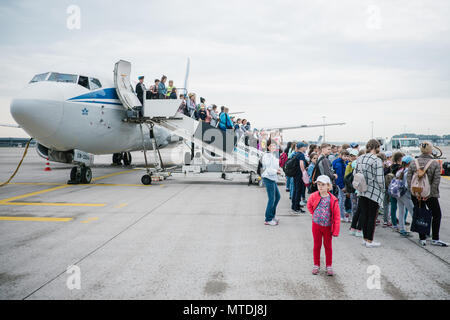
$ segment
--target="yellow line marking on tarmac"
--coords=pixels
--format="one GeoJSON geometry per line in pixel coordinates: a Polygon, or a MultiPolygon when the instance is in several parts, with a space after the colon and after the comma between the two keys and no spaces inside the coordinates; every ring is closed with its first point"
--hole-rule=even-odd
{"type": "MultiPolygon", "coordinates": [[[[84,184],[70,185],[73,186],[125,186],[148,187],[152,185],[134,184],[120,184],[100,183],[92,183],[90,184],[84,184]]],[[[54,185],[59,186],[69,186],[68,184],[54,183],[41,183],[27,182],[23,182],[21,183],[10,183],[8,184],[23,185],[43,185],[50,186],[54,185]]]]}
{"type": "Polygon", "coordinates": [[[450,177],[446,176],[441,176],[444,178],[448,180],[450,180],[450,177]]]}
{"type": "Polygon", "coordinates": [[[47,202],[49,203],[43,202],[0,202],[0,205],[14,205],[27,206],[25,205],[34,206],[69,206],[90,207],[103,207],[107,205],[103,203],[57,203],[47,202]]]}
{"type": "Polygon", "coordinates": [[[120,204],[115,206],[115,208],[122,208],[128,205],[128,203],[122,203],[120,204]]]}
{"type": "Polygon", "coordinates": [[[131,169],[133,170],[127,170],[114,173],[99,177],[91,179],[93,180],[91,181],[95,181],[107,178],[118,175],[125,173],[127,173],[135,171],[135,169],[131,169]]]}
{"type": "Polygon", "coordinates": [[[83,186],[123,186],[144,187],[148,187],[152,185],[135,184],[111,184],[103,183],[99,183],[97,184],[83,184],[83,186]]]}
{"type": "Polygon", "coordinates": [[[88,223],[92,221],[98,220],[100,218],[96,217],[91,217],[93,218],[89,218],[86,220],[80,222],[82,223],[88,223]]]}
{"type": "Polygon", "coordinates": [[[65,188],[69,186],[70,185],[63,185],[61,186],[60,186],[43,190],[35,192],[24,194],[22,195],[9,198],[0,200],[0,204],[4,204],[4,203],[20,199],[37,195],[53,191],[65,188]]]}
{"type": "Polygon", "coordinates": [[[56,183],[50,183],[42,182],[44,183],[32,182],[18,182],[16,183],[10,183],[8,184],[17,185],[49,185],[47,186],[55,185],[59,186],[66,185],[68,184],[56,183]]]}
{"type": "Polygon", "coordinates": [[[0,216],[0,221],[39,221],[44,222],[42,221],[59,222],[67,222],[73,220],[73,218],[62,218],[42,217],[22,217],[4,216],[0,216]]]}
{"type": "MultiPolygon", "coordinates": [[[[102,207],[107,204],[97,204],[75,203],[47,203],[25,202],[12,202],[12,201],[21,199],[57,190],[72,186],[68,184],[64,184],[56,187],[42,190],[13,197],[0,200],[0,205],[23,205],[46,206],[83,206],[98,207],[102,207]]],[[[135,171],[133,168],[132,170],[128,170],[117,172],[99,177],[92,179],[92,181],[96,181],[114,176],[121,174],[135,171]]],[[[87,187],[91,184],[86,184],[87,187]]]]}

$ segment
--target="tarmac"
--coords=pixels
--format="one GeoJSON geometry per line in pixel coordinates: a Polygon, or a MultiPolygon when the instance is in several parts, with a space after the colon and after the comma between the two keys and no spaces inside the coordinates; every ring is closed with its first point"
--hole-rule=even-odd
{"type": "MultiPolygon", "coordinates": [[[[450,299],[450,248],[434,247],[429,241],[426,247],[418,246],[418,235],[414,233],[411,238],[404,238],[389,228],[376,227],[375,239],[383,245],[378,248],[364,248],[360,239],[348,234],[349,223],[341,223],[341,235],[333,240],[333,265],[335,277],[325,275],[323,248],[321,273],[316,276],[311,274],[313,264],[311,222],[310,214],[291,215],[289,195],[280,184],[281,199],[277,211],[279,226],[265,226],[263,222],[267,196],[264,188],[247,185],[247,175],[235,175],[233,180],[222,180],[219,173],[208,173],[190,177],[176,172],[168,179],[145,186],[140,183],[142,168],[110,166],[112,156],[99,156],[93,169],[94,181],[88,185],[66,185],[71,165],[51,163],[52,171],[44,171],[45,161],[31,148],[19,172],[10,184],[0,188],[0,299],[267,299],[450,299]]],[[[450,177],[443,177],[440,185],[442,216],[440,234],[443,241],[450,242],[450,177]]],[[[0,182],[7,180],[20,160],[23,148],[0,148],[0,182]]],[[[142,164],[141,153],[133,153],[133,158],[142,164]]]]}

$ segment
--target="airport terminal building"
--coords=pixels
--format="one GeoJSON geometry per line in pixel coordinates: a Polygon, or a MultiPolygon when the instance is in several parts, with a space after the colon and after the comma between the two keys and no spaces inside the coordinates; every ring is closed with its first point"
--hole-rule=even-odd
{"type": "MultiPolygon", "coordinates": [[[[30,138],[18,138],[10,137],[8,138],[0,138],[0,147],[25,147],[29,139],[30,138]]],[[[34,146],[36,143],[34,139],[30,144],[30,146],[34,146]]]]}

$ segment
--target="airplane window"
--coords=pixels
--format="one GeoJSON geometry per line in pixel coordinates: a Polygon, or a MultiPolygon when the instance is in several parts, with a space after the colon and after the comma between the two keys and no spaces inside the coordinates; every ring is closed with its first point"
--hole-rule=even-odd
{"type": "Polygon", "coordinates": [[[47,79],[48,71],[47,73],[39,74],[35,75],[30,82],[31,83],[42,81],[45,81],[46,77],[47,79]]]}
{"type": "Polygon", "coordinates": [[[99,80],[95,78],[90,78],[90,86],[91,90],[92,90],[96,89],[101,88],[101,84],[99,80]]]}
{"type": "Polygon", "coordinates": [[[77,75],[71,74],[65,74],[55,73],[56,72],[52,73],[51,74],[48,80],[48,81],[65,82],[72,83],[76,83],[77,77],[77,75]]]}
{"type": "Polygon", "coordinates": [[[392,148],[396,149],[400,149],[400,141],[398,140],[393,140],[392,143],[392,148]]]}
{"type": "Polygon", "coordinates": [[[79,77],[78,84],[88,89],[89,89],[89,86],[88,77],[82,76],[80,75],[79,77]]]}
{"type": "Polygon", "coordinates": [[[402,140],[401,142],[401,146],[404,147],[418,147],[418,141],[416,140],[402,140]]]}

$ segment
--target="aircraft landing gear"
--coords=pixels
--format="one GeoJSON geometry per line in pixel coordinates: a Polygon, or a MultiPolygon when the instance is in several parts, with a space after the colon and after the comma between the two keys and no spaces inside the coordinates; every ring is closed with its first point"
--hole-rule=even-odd
{"type": "Polygon", "coordinates": [[[130,165],[132,160],[131,153],[129,152],[123,152],[122,155],[123,164],[126,166],[129,166],[130,165]]]}
{"type": "Polygon", "coordinates": [[[120,153],[114,153],[112,157],[112,161],[114,165],[122,165],[122,161],[123,161],[123,165],[128,166],[130,165],[132,161],[132,157],[130,152],[124,152],[120,153]]]}
{"type": "Polygon", "coordinates": [[[90,168],[84,165],[80,165],[82,166],[76,166],[71,169],[70,176],[70,180],[66,183],[71,184],[88,184],[91,182],[92,178],[92,172],[90,168]]]}
{"type": "Polygon", "coordinates": [[[122,158],[122,154],[120,153],[114,153],[112,157],[112,161],[114,165],[121,165],[122,158]]]}
{"type": "Polygon", "coordinates": [[[145,174],[147,175],[142,176],[141,180],[142,184],[146,185],[150,185],[152,183],[151,174],[151,173],[149,174],[145,174]]]}

